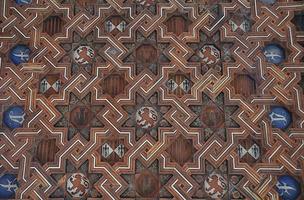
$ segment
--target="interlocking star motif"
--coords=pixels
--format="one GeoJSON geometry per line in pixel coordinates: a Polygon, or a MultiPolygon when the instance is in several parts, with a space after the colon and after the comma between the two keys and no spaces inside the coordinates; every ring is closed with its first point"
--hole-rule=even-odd
{"type": "MultiPolygon", "coordinates": [[[[295,195],[303,185],[304,142],[303,137],[304,115],[304,46],[303,1],[273,0],[269,1],[257,0],[248,1],[240,0],[223,1],[217,0],[104,0],[62,1],[0,0],[0,7],[0,125],[0,174],[13,174],[19,184],[0,178],[0,189],[12,193],[13,197],[3,197],[0,191],[0,199],[40,199],[51,200],[72,198],[66,187],[70,174],[85,174],[89,184],[85,198],[92,200],[103,199],[200,199],[219,198],[224,200],[235,199],[279,199],[283,195],[295,195]],[[299,188],[287,182],[275,183],[277,176],[289,175],[300,183],[299,188]],[[290,112],[288,118],[279,112],[271,112],[274,107],[282,107],[290,112]],[[5,112],[15,106],[21,106],[24,113],[5,112]],[[11,51],[17,46],[31,49],[24,51],[11,51]]],[[[298,199],[304,199],[303,193],[299,192],[298,199]]]]}

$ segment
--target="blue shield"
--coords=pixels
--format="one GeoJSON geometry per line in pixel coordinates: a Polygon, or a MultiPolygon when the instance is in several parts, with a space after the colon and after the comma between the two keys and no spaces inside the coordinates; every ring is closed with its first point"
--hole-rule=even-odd
{"type": "Polygon", "coordinates": [[[280,197],[284,200],[296,200],[299,196],[301,193],[301,189],[300,184],[296,179],[291,176],[287,175],[283,175],[285,176],[280,176],[276,185],[276,189],[280,197]]]}
{"type": "Polygon", "coordinates": [[[20,106],[13,106],[9,108],[3,113],[3,121],[6,126],[11,129],[19,128],[23,126],[23,123],[25,119],[25,115],[26,115],[23,108],[20,106]]]}
{"type": "Polygon", "coordinates": [[[18,188],[18,184],[16,176],[11,174],[6,174],[0,177],[0,199],[5,199],[14,198],[15,193],[18,188]]]}
{"type": "Polygon", "coordinates": [[[28,46],[24,45],[16,45],[16,46],[12,48],[9,55],[10,59],[15,65],[19,65],[19,64],[28,62],[29,60],[31,51],[28,46]]]}

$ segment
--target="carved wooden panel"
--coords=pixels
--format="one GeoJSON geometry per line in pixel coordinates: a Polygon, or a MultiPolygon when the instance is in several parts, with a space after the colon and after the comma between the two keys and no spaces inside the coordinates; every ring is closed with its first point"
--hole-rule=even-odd
{"type": "Polygon", "coordinates": [[[176,199],[187,200],[212,199],[235,200],[304,200],[304,102],[303,98],[304,80],[304,2],[299,0],[67,0],[0,0],[0,199],[59,200],[84,199],[97,200],[163,200],[176,199]]]}

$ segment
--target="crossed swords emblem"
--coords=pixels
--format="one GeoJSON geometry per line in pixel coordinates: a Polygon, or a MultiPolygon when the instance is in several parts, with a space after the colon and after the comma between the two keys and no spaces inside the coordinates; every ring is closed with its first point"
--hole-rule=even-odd
{"type": "Polygon", "coordinates": [[[281,58],[282,56],[279,54],[273,52],[269,52],[267,51],[263,54],[268,58],[269,58],[273,60],[277,58],[281,58]]]}
{"type": "Polygon", "coordinates": [[[283,190],[280,192],[280,196],[281,196],[285,193],[290,194],[289,191],[290,190],[296,191],[296,189],[283,182],[284,183],[277,182],[276,186],[279,190],[283,190]]]}
{"type": "Polygon", "coordinates": [[[12,191],[16,192],[16,191],[18,187],[16,183],[15,184],[11,184],[16,180],[13,181],[7,180],[8,183],[6,184],[0,184],[0,186],[4,188],[8,191],[14,192],[12,191]]]}
{"type": "Polygon", "coordinates": [[[29,59],[29,51],[27,50],[25,51],[21,51],[18,53],[13,53],[14,56],[18,57],[23,61],[28,61],[29,59]]]}

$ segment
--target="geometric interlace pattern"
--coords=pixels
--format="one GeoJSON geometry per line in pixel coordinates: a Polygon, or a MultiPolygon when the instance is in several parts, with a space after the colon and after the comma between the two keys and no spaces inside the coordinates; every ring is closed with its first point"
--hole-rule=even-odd
{"type": "Polygon", "coordinates": [[[297,0],[102,0],[0,0],[0,198],[5,199],[57,200],[62,199],[116,200],[123,199],[176,199],[185,200],[212,199],[237,200],[243,199],[266,200],[289,199],[297,200],[304,199],[303,191],[304,145],[304,102],[303,98],[304,78],[304,1],[297,0]]]}

